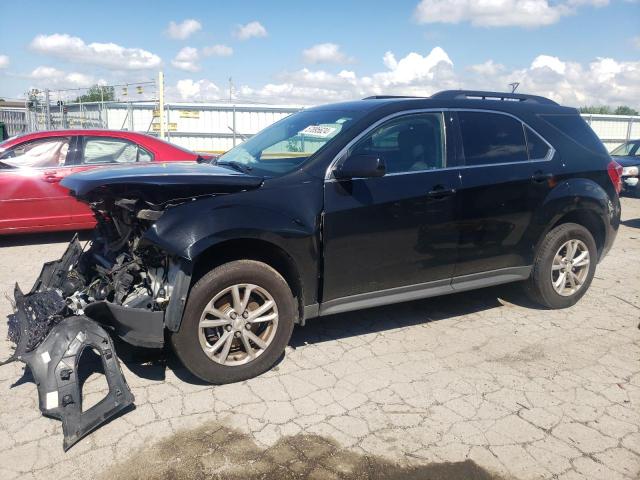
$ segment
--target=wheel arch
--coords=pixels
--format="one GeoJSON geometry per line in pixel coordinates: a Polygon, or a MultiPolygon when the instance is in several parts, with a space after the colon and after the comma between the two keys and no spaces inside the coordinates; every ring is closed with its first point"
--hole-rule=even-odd
{"type": "Polygon", "coordinates": [[[583,208],[579,208],[568,212],[559,218],[557,220],[549,229],[549,231],[557,227],[562,224],[571,223],[579,224],[588,230],[594,238],[596,245],[598,254],[598,258],[600,258],[604,249],[606,240],[606,229],[603,219],[591,209],[583,208]]]}
{"type": "Polygon", "coordinates": [[[212,269],[229,262],[237,260],[251,260],[263,262],[278,272],[285,280],[291,289],[298,307],[298,323],[303,317],[305,287],[298,266],[292,256],[287,253],[282,247],[263,239],[253,238],[237,238],[222,241],[211,245],[196,256],[193,260],[193,272],[189,289],[203,276],[212,269]]]}
{"type": "Polygon", "coordinates": [[[543,208],[547,212],[542,223],[546,225],[536,243],[536,250],[547,234],[552,230],[562,224],[569,223],[576,223],[587,229],[593,236],[596,243],[599,260],[603,256],[609,243],[608,238],[611,227],[608,223],[610,214],[609,197],[606,191],[596,182],[590,179],[581,178],[570,180],[559,186],[551,192],[543,208]]]}

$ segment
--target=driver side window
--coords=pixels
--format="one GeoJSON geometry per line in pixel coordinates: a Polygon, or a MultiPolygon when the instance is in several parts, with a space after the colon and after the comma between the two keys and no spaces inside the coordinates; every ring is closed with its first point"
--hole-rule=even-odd
{"type": "Polygon", "coordinates": [[[443,114],[438,112],[404,116],[393,119],[372,131],[356,144],[350,155],[376,155],[384,160],[387,173],[399,173],[423,171],[444,168],[445,164],[445,138],[443,114]]]}

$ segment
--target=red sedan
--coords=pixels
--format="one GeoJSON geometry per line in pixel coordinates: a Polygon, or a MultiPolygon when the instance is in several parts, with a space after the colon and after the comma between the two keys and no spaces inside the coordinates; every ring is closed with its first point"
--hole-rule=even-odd
{"type": "Polygon", "coordinates": [[[45,231],[72,230],[93,228],[95,224],[90,208],[76,200],[59,183],[66,175],[91,168],[138,162],[197,161],[198,154],[144,134],[122,131],[98,130],[60,130],[32,133],[12,138],[0,144],[0,234],[45,231]]]}

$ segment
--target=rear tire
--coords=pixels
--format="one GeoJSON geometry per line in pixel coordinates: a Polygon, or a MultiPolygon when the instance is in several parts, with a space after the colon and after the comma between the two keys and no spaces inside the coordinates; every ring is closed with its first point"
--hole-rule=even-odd
{"type": "Polygon", "coordinates": [[[572,306],[586,293],[594,277],[597,261],[597,247],[594,239],[590,232],[581,225],[573,223],[564,223],[549,231],[537,249],[531,275],[526,284],[526,292],[532,300],[550,309],[560,309],[572,306]]]}
{"type": "Polygon", "coordinates": [[[216,384],[223,384],[241,381],[260,375],[274,365],[283,352],[291,336],[294,324],[297,318],[297,307],[288,284],[278,272],[266,264],[250,260],[240,260],[227,263],[215,268],[202,277],[191,289],[179,331],[171,335],[171,344],[177,356],[189,371],[204,381],[216,384]]]}

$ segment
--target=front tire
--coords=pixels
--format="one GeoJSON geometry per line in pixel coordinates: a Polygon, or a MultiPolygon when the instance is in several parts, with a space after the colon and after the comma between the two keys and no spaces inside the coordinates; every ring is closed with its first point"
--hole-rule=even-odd
{"type": "Polygon", "coordinates": [[[227,263],[215,268],[202,277],[191,290],[179,331],[171,335],[171,344],[177,356],[189,371],[201,379],[214,384],[222,384],[242,381],[259,375],[273,366],[283,352],[291,336],[297,313],[295,301],[288,284],[278,272],[266,264],[250,260],[240,260],[227,263]]]}
{"type": "Polygon", "coordinates": [[[596,267],[598,255],[595,240],[589,231],[581,225],[573,223],[566,223],[558,226],[548,232],[537,250],[531,275],[526,284],[526,290],[532,300],[550,309],[560,309],[572,306],[586,293],[592,281],[596,267]]]}

